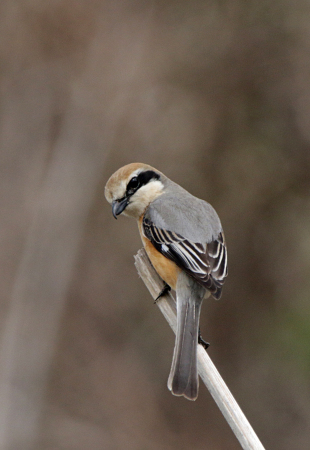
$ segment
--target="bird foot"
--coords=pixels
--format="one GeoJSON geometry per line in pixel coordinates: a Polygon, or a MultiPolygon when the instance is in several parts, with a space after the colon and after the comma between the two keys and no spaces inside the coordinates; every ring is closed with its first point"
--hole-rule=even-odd
{"type": "Polygon", "coordinates": [[[198,344],[201,344],[206,351],[210,345],[210,343],[206,342],[202,337],[200,332],[200,328],[199,327],[198,338],[198,344]]]}
{"type": "Polygon", "coordinates": [[[171,288],[166,282],[163,288],[160,292],[156,299],[154,300],[154,304],[157,303],[158,300],[163,296],[168,293],[171,289],[171,288]]]}

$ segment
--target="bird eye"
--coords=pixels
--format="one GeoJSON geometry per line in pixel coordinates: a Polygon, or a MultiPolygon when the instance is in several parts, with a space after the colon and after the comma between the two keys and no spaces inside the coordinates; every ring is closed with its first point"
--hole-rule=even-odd
{"type": "Polygon", "coordinates": [[[137,177],[133,177],[128,184],[127,189],[127,194],[132,194],[136,191],[140,184],[138,179],[137,177]]]}

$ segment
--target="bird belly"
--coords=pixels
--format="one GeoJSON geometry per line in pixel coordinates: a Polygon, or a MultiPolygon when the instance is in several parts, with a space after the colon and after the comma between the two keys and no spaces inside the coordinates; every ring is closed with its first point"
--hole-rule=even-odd
{"type": "Polygon", "coordinates": [[[160,253],[153,245],[143,234],[141,221],[139,221],[139,229],[142,241],[147,254],[153,266],[161,278],[174,290],[176,289],[176,284],[178,276],[181,270],[175,263],[171,261],[160,253]]]}

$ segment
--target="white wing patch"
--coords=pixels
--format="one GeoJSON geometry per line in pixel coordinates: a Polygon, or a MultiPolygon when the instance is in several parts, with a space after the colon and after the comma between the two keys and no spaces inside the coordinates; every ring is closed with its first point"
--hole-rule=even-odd
{"type": "Polygon", "coordinates": [[[169,247],[165,244],[162,244],[161,247],[162,251],[166,253],[167,252],[169,251],[169,247]]]}

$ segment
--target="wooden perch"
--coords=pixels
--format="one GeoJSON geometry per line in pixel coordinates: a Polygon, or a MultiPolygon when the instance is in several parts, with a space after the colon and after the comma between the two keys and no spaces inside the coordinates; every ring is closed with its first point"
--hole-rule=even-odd
{"type": "MultiPolygon", "coordinates": [[[[198,348],[197,354],[198,358],[198,368],[199,374],[236,436],[244,450],[264,450],[264,448],[245,416],[237,403],[202,345],[197,344],[198,348]]],[[[140,276],[154,299],[158,296],[164,285],[163,280],[160,278],[150,262],[145,250],[141,248],[135,257],[135,265],[140,276]]],[[[168,293],[157,302],[159,308],[165,317],[174,332],[176,332],[176,304],[172,295],[168,293]]]]}

